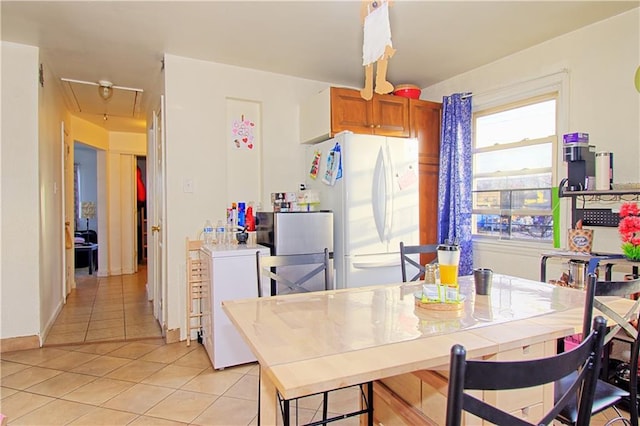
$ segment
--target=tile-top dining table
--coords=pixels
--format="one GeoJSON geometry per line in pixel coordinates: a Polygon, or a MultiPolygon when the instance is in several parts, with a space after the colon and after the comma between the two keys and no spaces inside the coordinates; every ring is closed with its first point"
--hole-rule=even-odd
{"type": "MultiPolygon", "coordinates": [[[[544,342],[555,351],[556,340],[581,331],[585,291],[509,276],[494,274],[490,296],[476,295],[471,275],[459,277],[460,298],[463,305],[459,311],[434,311],[415,303],[422,290],[421,283],[404,283],[239,300],[222,301],[223,308],[260,363],[260,424],[276,424],[279,395],[286,400],[424,370],[444,370],[448,368],[450,349],[456,343],[462,344],[471,358],[484,358],[520,347],[544,342]]],[[[622,299],[613,301],[613,308],[625,314],[629,301],[622,299]]]]}

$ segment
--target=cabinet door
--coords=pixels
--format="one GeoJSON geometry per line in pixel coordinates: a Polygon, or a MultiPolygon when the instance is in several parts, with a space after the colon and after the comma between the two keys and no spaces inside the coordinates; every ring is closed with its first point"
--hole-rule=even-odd
{"type": "Polygon", "coordinates": [[[439,159],[441,116],[442,105],[439,103],[413,99],[409,99],[409,106],[410,130],[410,137],[418,138],[419,144],[419,163],[439,165],[439,159]]]}
{"type": "Polygon", "coordinates": [[[373,125],[372,120],[371,103],[362,98],[358,90],[339,88],[331,88],[331,128],[333,136],[334,134],[347,130],[357,134],[372,134],[373,125]]]}
{"type": "MultiPolygon", "coordinates": [[[[420,244],[430,244],[437,243],[438,182],[439,174],[439,158],[441,115],[441,103],[409,99],[410,129],[410,136],[418,139],[419,165],[419,187],[420,195],[419,199],[420,213],[420,244]]],[[[425,257],[420,259],[423,264],[433,259],[425,257]]]]}
{"type": "Polygon", "coordinates": [[[390,95],[374,95],[372,102],[373,123],[374,125],[373,130],[374,134],[378,135],[398,137],[408,137],[410,133],[409,124],[409,99],[407,98],[390,95]]]}
{"type": "MultiPolygon", "coordinates": [[[[419,177],[419,238],[420,244],[436,244],[438,236],[437,232],[438,196],[438,189],[439,169],[438,165],[418,163],[419,177]]],[[[421,255],[421,263],[424,264],[429,262],[435,258],[435,253],[428,255],[421,255]]]]}

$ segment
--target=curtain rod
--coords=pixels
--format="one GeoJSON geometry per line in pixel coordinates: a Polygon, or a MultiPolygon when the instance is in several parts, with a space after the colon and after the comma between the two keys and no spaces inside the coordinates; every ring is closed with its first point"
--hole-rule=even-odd
{"type": "MultiPolygon", "coordinates": [[[[489,93],[494,92],[508,88],[514,86],[542,79],[556,75],[570,72],[565,68],[561,69],[561,70],[544,75],[528,79],[515,82],[502,86],[476,93],[475,95],[483,95],[489,93]]],[[[474,93],[468,93],[461,96],[461,99],[466,99],[470,97],[474,97],[474,93]]]]}

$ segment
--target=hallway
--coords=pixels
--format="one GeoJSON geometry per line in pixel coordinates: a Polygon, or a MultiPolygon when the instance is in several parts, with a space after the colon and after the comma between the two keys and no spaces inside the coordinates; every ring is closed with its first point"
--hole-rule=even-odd
{"type": "Polygon", "coordinates": [[[95,274],[89,276],[87,268],[76,270],[76,286],[67,297],[67,301],[46,338],[44,346],[113,341],[128,341],[146,338],[161,338],[161,329],[154,317],[152,303],[147,300],[146,290],[147,272],[146,265],[141,265],[136,274],[105,277],[99,277],[95,274]]]}

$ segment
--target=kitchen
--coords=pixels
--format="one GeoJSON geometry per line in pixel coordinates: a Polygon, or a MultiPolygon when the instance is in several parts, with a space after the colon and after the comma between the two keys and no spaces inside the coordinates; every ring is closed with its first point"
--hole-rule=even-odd
{"type": "MultiPolygon", "coordinates": [[[[607,145],[605,141],[628,140],[628,148],[637,152],[640,147],[635,139],[631,140],[620,133],[621,129],[610,128],[605,119],[589,119],[593,112],[581,98],[615,77],[594,55],[585,57],[576,46],[598,45],[594,41],[603,31],[620,41],[624,39],[613,22],[606,22],[600,27],[566,36],[547,44],[513,56],[493,65],[423,91],[423,99],[438,99],[455,91],[470,89],[481,92],[531,78],[530,70],[534,68],[539,71],[535,74],[544,75],[558,69],[557,63],[567,64],[571,71],[571,95],[569,102],[571,128],[586,126],[599,134],[599,148],[615,150],[620,148],[613,145],[607,145]]],[[[172,75],[171,70],[177,75],[194,75],[198,81],[214,74],[221,80],[211,81],[211,91],[224,93],[227,86],[218,81],[233,81],[234,74],[242,77],[234,87],[245,96],[251,96],[255,89],[265,96],[263,107],[266,114],[269,105],[266,84],[250,87],[251,82],[266,76],[243,70],[176,57],[167,57],[168,78],[172,75]]],[[[540,249],[502,242],[475,245],[475,261],[505,273],[536,279],[538,274],[540,249]]],[[[292,187],[287,172],[282,165],[303,163],[303,149],[296,148],[299,140],[297,129],[292,129],[285,126],[274,126],[279,141],[289,140],[288,149],[282,149],[275,152],[268,150],[269,138],[265,137],[265,157],[271,161],[265,161],[262,176],[264,188],[272,188],[271,192],[279,192],[292,187]]],[[[174,84],[183,96],[176,100],[176,105],[190,104],[205,107],[209,110],[208,116],[224,117],[224,101],[220,98],[216,105],[205,105],[198,100],[196,82],[171,79],[167,90],[169,95],[174,84]]],[[[617,91],[614,86],[598,92],[603,99],[626,99],[626,106],[638,113],[637,94],[630,87],[617,91]]],[[[176,110],[179,128],[168,129],[176,136],[184,132],[191,132],[188,141],[198,141],[197,123],[191,117],[188,111],[176,110]]],[[[319,84],[300,95],[279,88],[271,93],[279,99],[289,96],[293,105],[298,105],[326,87],[319,84]]],[[[619,179],[634,181],[638,180],[638,170],[630,164],[620,164],[619,179]]],[[[617,237],[611,231],[608,240],[600,233],[596,242],[604,250],[617,250],[617,237]]],[[[625,110],[623,127],[634,134],[638,134],[637,123],[625,110]]],[[[623,58],[608,57],[604,62],[627,63],[624,68],[631,70],[638,64],[623,58]]],[[[611,111],[598,110],[598,117],[610,116],[611,111]]],[[[275,80],[269,79],[273,87],[279,86],[278,77],[274,76],[275,80]]],[[[224,171],[216,170],[217,178],[224,179],[224,171]]],[[[181,229],[182,234],[196,231],[188,227],[181,229]]],[[[222,212],[224,205],[208,210],[222,212]]],[[[299,175],[298,179],[292,179],[296,184],[302,182],[303,176],[299,175]]],[[[307,166],[294,173],[306,173],[307,166]]],[[[634,26],[630,16],[627,25],[634,26]]],[[[292,106],[291,114],[295,116],[295,106],[292,106]]],[[[217,126],[224,125],[221,118],[217,126]]],[[[204,220],[196,220],[196,226],[204,220]]]]}
{"type": "MultiPolygon", "coordinates": [[[[168,54],[165,58],[165,90],[167,97],[167,155],[171,160],[167,165],[167,222],[172,224],[167,231],[167,247],[181,247],[167,253],[167,277],[170,283],[167,300],[167,327],[172,330],[180,330],[184,319],[181,297],[184,286],[182,249],[185,235],[196,236],[206,218],[222,214],[229,200],[235,197],[222,182],[227,182],[227,162],[219,158],[226,122],[226,99],[230,97],[261,102],[263,114],[263,167],[258,184],[262,187],[263,206],[269,193],[288,189],[302,181],[304,171],[289,164],[303,164],[303,150],[299,143],[298,106],[310,97],[332,84],[328,82],[305,80],[168,54]],[[193,193],[183,192],[184,179],[192,179],[196,186],[193,193]]],[[[524,90],[518,83],[565,68],[571,72],[570,97],[565,101],[567,130],[587,131],[598,140],[598,148],[622,154],[617,156],[616,175],[623,182],[639,182],[637,162],[640,150],[638,122],[640,111],[638,96],[632,85],[632,75],[638,64],[638,8],[555,39],[437,84],[423,88],[422,98],[438,101],[444,96],[461,90],[484,93],[524,90]]],[[[39,229],[26,225],[20,220],[15,228],[22,232],[15,246],[4,246],[13,242],[3,227],[3,338],[39,334],[44,328],[51,312],[40,306],[40,294],[55,295],[55,290],[39,291],[40,276],[58,276],[60,271],[49,270],[50,257],[41,258],[36,269],[27,253],[52,253],[58,248],[48,240],[46,250],[41,251],[39,229]],[[9,315],[13,322],[10,328],[4,316],[9,315]]],[[[38,201],[37,90],[34,86],[39,60],[37,50],[21,47],[7,50],[3,45],[3,79],[10,76],[17,89],[30,95],[30,102],[3,109],[3,123],[14,123],[17,129],[11,131],[3,126],[3,135],[31,142],[22,147],[22,153],[11,157],[21,168],[18,174],[22,186],[33,189],[19,195],[3,192],[3,216],[12,204],[26,223],[39,223],[37,209],[22,209],[38,201]],[[25,70],[32,70],[31,75],[21,78],[25,70]]],[[[477,242],[475,246],[476,261],[506,273],[537,278],[540,248],[517,246],[506,242],[501,244],[477,242]]],[[[50,118],[48,134],[60,134],[58,118],[65,117],[59,106],[50,103],[55,94],[54,85],[45,85],[46,100],[41,117],[50,118]]],[[[605,251],[618,251],[619,240],[612,229],[596,234],[595,248],[605,251]]],[[[42,164],[43,188],[53,187],[47,178],[55,175],[46,165],[53,161],[42,164]]],[[[41,155],[50,159],[58,158],[55,153],[45,149],[41,155]]]]}
{"type": "MultiPolygon", "coordinates": [[[[252,99],[257,95],[263,99],[264,142],[262,180],[264,205],[268,204],[268,194],[288,189],[296,191],[309,167],[289,168],[282,165],[304,164],[304,148],[299,145],[299,130],[297,126],[289,126],[289,121],[297,122],[297,107],[328,86],[320,83],[296,80],[284,86],[284,77],[168,55],[166,59],[168,110],[174,121],[167,138],[178,138],[193,149],[208,153],[198,160],[201,165],[194,165],[193,159],[174,159],[173,174],[176,178],[198,174],[197,180],[206,194],[216,190],[216,182],[224,182],[226,174],[224,165],[213,170],[205,166],[206,159],[213,155],[214,147],[202,140],[215,140],[217,133],[212,129],[224,127],[225,107],[224,95],[252,99]],[[213,117],[214,124],[203,128],[192,112],[201,109],[207,117],[213,117]],[[201,91],[204,81],[210,93],[220,93],[212,100],[202,101],[201,91]],[[287,115],[271,115],[274,106],[288,104],[287,115]],[[285,147],[281,149],[268,149],[277,142],[285,147]],[[184,79],[180,75],[189,75],[194,78],[184,79]],[[206,174],[198,172],[205,167],[206,174]],[[183,107],[191,104],[192,110],[183,107]],[[176,108],[170,108],[175,101],[176,108]]],[[[570,127],[590,128],[590,134],[598,134],[598,148],[620,151],[614,140],[625,141],[625,149],[640,151],[637,141],[626,136],[638,133],[638,124],[632,113],[638,109],[637,96],[630,81],[625,87],[611,86],[602,82],[616,80],[616,73],[592,55],[585,56],[566,46],[582,46],[587,50],[598,45],[594,40],[605,35],[633,50],[621,28],[638,32],[631,13],[558,39],[457,78],[423,90],[422,99],[438,99],[457,90],[485,91],[531,78],[530,68],[534,66],[543,74],[557,70],[558,61],[571,65],[571,97],[567,101],[570,127]],[[592,118],[595,112],[583,98],[604,85],[608,88],[597,92],[605,104],[619,105],[617,99],[623,100],[624,108],[597,110],[598,119],[592,118]],[[619,123],[620,127],[608,125],[613,121],[619,123]]],[[[520,275],[533,279],[538,277],[541,249],[502,241],[498,242],[475,243],[474,260],[507,274],[520,275]]],[[[206,211],[223,215],[227,204],[222,200],[193,196],[177,190],[171,196],[168,213],[178,222],[169,237],[173,244],[180,244],[184,235],[194,235],[206,218],[204,213],[193,220],[180,205],[190,205],[190,211],[206,211]]],[[[604,251],[618,251],[618,239],[614,230],[605,229],[596,236],[595,246],[604,251]]],[[[629,158],[621,158],[615,172],[621,181],[637,181],[639,171],[629,158]]],[[[636,66],[630,57],[607,50],[607,63],[618,63],[630,73],[636,66]]],[[[179,274],[180,252],[169,261],[170,275],[179,274]]],[[[171,157],[178,157],[185,145],[168,147],[171,157]]],[[[558,168],[565,167],[560,161],[558,168]]]]}
{"type": "MultiPolygon", "coordinates": [[[[228,164],[220,159],[226,124],[226,98],[255,100],[262,105],[263,134],[262,169],[256,185],[262,188],[263,206],[267,203],[268,194],[295,187],[304,180],[303,167],[282,167],[287,165],[304,163],[304,150],[299,143],[298,107],[307,99],[332,84],[325,82],[301,79],[167,54],[164,59],[164,84],[166,96],[167,152],[167,221],[171,226],[167,231],[167,247],[183,247],[185,235],[196,236],[205,220],[223,214],[229,200],[236,198],[222,182],[228,182],[228,164]],[[195,185],[192,193],[182,191],[184,180],[191,180],[195,185]]],[[[621,145],[629,155],[619,155],[616,173],[621,181],[635,182],[639,180],[636,161],[640,148],[636,139],[628,135],[638,135],[638,99],[631,82],[633,71],[637,67],[638,13],[636,9],[507,57],[501,60],[424,89],[421,98],[438,101],[445,95],[460,91],[488,92],[505,87],[515,90],[520,82],[567,67],[571,73],[571,96],[567,101],[567,128],[585,130],[598,139],[598,148],[618,152],[621,145]],[[595,109],[594,104],[608,106],[595,109]]],[[[476,261],[507,273],[537,276],[540,249],[536,247],[519,247],[515,252],[513,243],[476,243],[476,261]]],[[[180,297],[184,287],[182,249],[167,252],[167,329],[180,331],[184,315],[180,297]]],[[[27,306],[26,313],[40,312],[38,284],[17,287],[10,278],[22,277],[23,270],[28,270],[28,282],[39,283],[38,274],[18,259],[19,270],[8,269],[10,282],[3,282],[3,312],[13,312],[12,306],[27,306]]],[[[43,312],[40,318],[34,315],[3,333],[3,338],[37,334],[43,330],[51,312],[43,312]]],[[[24,69],[37,69],[38,55],[30,50],[17,48],[13,69],[17,75],[24,69]]],[[[600,251],[616,251],[619,242],[613,232],[597,234],[595,244],[600,251]]],[[[36,141],[34,116],[29,113],[15,119],[21,128],[30,129],[29,136],[36,141]]],[[[22,173],[32,181],[39,164],[25,152],[22,173]]],[[[30,242],[37,245],[38,234],[20,240],[16,253],[31,252],[30,242]]],[[[43,113],[52,117],[64,116],[57,105],[47,105],[43,113]]],[[[38,222],[35,212],[26,212],[28,221],[38,222]]],[[[53,85],[44,85],[44,93],[53,93],[53,85]]],[[[29,204],[19,197],[15,206],[29,204]]],[[[32,93],[34,89],[28,81],[25,90],[32,93]]],[[[59,134],[57,124],[49,133],[59,134]]],[[[34,104],[24,107],[31,113],[34,104]]],[[[15,312],[20,319],[25,313],[15,312]]],[[[28,202],[38,198],[31,195],[28,202]]]]}

